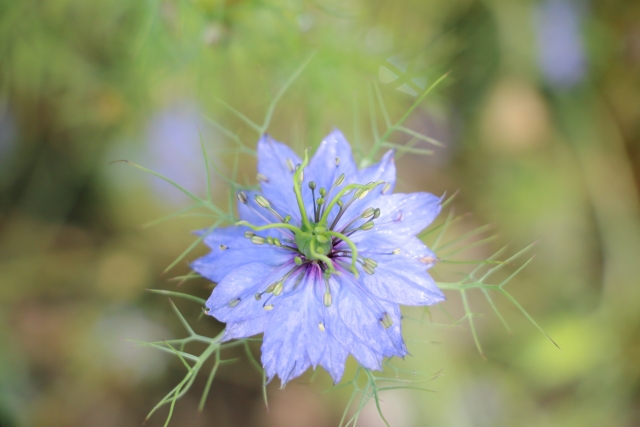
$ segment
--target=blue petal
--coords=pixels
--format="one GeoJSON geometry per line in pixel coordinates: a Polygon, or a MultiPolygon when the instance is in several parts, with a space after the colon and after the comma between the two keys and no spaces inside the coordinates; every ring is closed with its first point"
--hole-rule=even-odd
{"type": "MultiPolygon", "coordinates": [[[[382,180],[390,186],[385,190],[385,194],[391,194],[395,186],[396,176],[396,171],[394,157],[394,150],[389,150],[384,155],[380,161],[376,164],[368,167],[359,171],[357,182],[364,184],[382,180]]],[[[386,186],[382,185],[376,188],[376,192],[380,192],[386,186]]],[[[373,190],[372,193],[376,194],[373,190]]]]}
{"type": "Polygon", "coordinates": [[[406,353],[406,348],[402,339],[401,330],[401,318],[398,304],[379,300],[362,288],[361,284],[356,281],[354,277],[345,271],[339,279],[340,283],[339,300],[337,297],[338,315],[345,325],[360,341],[380,355],[385,357],[398,356],[403,357],[406,353]],[[390,328],[385,328],[381,322],[386,313],[393,321],[390,328]]]}
{"type": "Polygon", "coordinates": [[[368,252],[362,252],[363,256],[374,259],[377,263],[374,274],[370,275],[361,270],[360,280],[367,289],[377,297],[396,303],[406,305],[433,305],[446,299],[426,270],[434,264],[436,256],[417,238],[412,237],[407,241],[399,245],[400,253],[394,254],[388,251],[368,252]]]}
{"type": "MultiPolygon", "coordinates": [[[[341,229],[355,218],[363,213],[364,210],[369,207],[377,207],[380,203],[376,200],[383,195],[390,195],[395,187],[396,173],[393,150],[389,150],[383,157],[380,162],[358,172],[356,179],[352,179],[353,182],[360,184],[367,184],[371,182],[384,181],[384,183],[373,188],[365,198],[354,201],[337,225],[337,229],[341,229]]],[[[343,199],[345,203],[351,198],[349,196],[343,199]]]]}
{"type": "Polygon", "coordinates": [[[194,261],[191,265],[192,269],[213,282],[219,283],[233,270],[250,263],[259,262],[270,267],[281,265],[293,259],[293,252],[268,245],[255,245],[248,239],[244,237],[244,232],[250,229],[246,227],[227,227],[216,229],[203,240],[212,250],[209,254],[194,261]],[[220,245],[227,248],[223,250],[220,245]]]}
{"type": "Polygon", "coordinates": [[[322,294],[316,292],[319,287],[317,282],[322,283],[321,273],[309,269],[299,286],[299,290],[283,297],[272,299],[274,306],[266,327],[262,348],[262,362],[268,378],[272,379],[276,375],[280,378],[283,385],[291,379],[303,373],[308,367],[317,365],[323,352],[327,338],[326,332],[321,329],[320,325],[325,323],[322,307],[322,294]]]}
{"type": "Polygon", "coordinates": [[[297,208],[297,204],[293,188],[293,172],[291,165],[295,166],[301,162],[300,158],[286,145],[276,141],[268,135],[265,134],[259,141],[257,146],[258,158],[258,173],[262,175],[261,186],[264,196],[278,212],[284,215],[290,214],[294,220],[300,221],[300,214],[297,208]]]}
{"type": "Polygon", "coordinates": [[[359,248],[375,250],[382,247],[397,245],[409,237],[416,235],[430,224],[440,212],[441,206],[441,199],[429,193],[418,192],[420,193],[401,194],[401,193],[382,196],[377,199],[375,207],[380,208],[381,214],[374,222],[375,226],[371,230],[356,232],[351,238],[357,244],[359,248]]]}
{"type": "Polygon", "coordinates": [[[224,323],[238,323],[245,320],[259,318],[265,314],[264,300],[258,301],[253,296],[258,292],[262,292],[271,284],[279,279],[294,266],[293,261],[276,268],[260,263],[247,264],[229,273],[214,289],[206,304],[208,313],[224,323]]]}
{"type": "Polygon", "coordinates": [[[328,191],[331,187],[336,179],[343,173],[345,174],[345,181],[343,185],[354,182],[357,177],[357,168],[353,159],[351,148],[344,136],[339,130],[334,129],[321,143],[311,160],[305,172],[305,176],[310,181],[315,181],[318,188],[323,187],[328,191]],[[336,158],[340,160],[336,166],[336,158]]]}
{"type": "Polygon", "coordinates": [[[235,323],[226,323],[225,332],[223,337],[223,341],[228,341],[232,339],[236,339],[248,337],[264,332],[264,330],[268,317],[268,312],[265,311],[263,315],[259,317],[250,319],[235,323]]]}

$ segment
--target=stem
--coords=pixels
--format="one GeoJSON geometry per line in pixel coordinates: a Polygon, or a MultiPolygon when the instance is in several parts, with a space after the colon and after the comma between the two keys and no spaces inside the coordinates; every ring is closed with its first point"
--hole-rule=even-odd
{"type": "Polygon", "coordinates": [[[341,198],[347,191],[355,189],[359,189],[370,190],[385,182],[383,181],[378,181],[373,183],[363,185],[361,184],[350,184],[344,187],[329,203],[318,224],[326,227],[328,216],[333,207],[341,198]]]}
{"type": "Polygon", "coordinates": [[[255,226],[243,220],[236,223],[235,226],[246,226],[256,231],[262,231],[267,229],[278,228],[283,228],[288,229],[296,233],[301,233],[302,231],[301,229],[293,225],[285,223],[273,223],[262,226],[255,226]]]}
{"type": "Polygon", "coordinates": [[[302,197],[301,188],[301,181],[300,177],[303,172],[304,168],[308,165],[309,159],[308,155],[311,148],[307,148],[304,154],[304,158],[303,162],[294,174],[293,180],[294,182],[294,190],[301,215],[302,222],[303,228],[311,231],[312,227],[307,216],[306,208],[302,197]]]}
{"type": "Polygon", "coordinates": [[[350,247],[352,251],[351,256],[352,260],[351,264],[351,268],[352,272],[357,279],[358,273],[356,266],[356,262],[358,257],[358,251],[356,246],[353,241],[343,234],[338,232],[332,231],[327,231],[326,234],[337,238],[346,242],[350,247]]]}

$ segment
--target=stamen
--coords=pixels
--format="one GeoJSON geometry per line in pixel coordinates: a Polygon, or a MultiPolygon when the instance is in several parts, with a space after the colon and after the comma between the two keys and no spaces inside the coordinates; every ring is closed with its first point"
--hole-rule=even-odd
{"type": "Polygon", "coordinates": [[[219,246],[220,250],[224,250],[223,251],[228,249],[228,246],[224,245],[225,244],[220,244],[219,246]]]}
{"type": "Polygon", "coordinates": [[[240,191],[237,195],[238,199],[241,203],[246,204],[248,203],[248,198],[245,192],[244,191],[240,191]]]}
{"type": "Polygon", "coordinates": [[[248,230],[244,232],[244,237],[249,239],[253,237],[254,235],[255,237],[255,233],[254,233],[251,231],[248,230]]]}
{"type": "Polygon", "coordinates": [[[372,275],[375,273],[375,269],[369,265],[365,264],[363,265],[363,269],[367,274],[372,275]]]}
{"type": "Polygon", "coordinates": [[[330,306],[332,302],[332,297],[330,291],[329,281],[325,278],[325,293],[323,298],[323,302],[326,307],[330,306]]]}
{"type": "Polygon", "coordinates": [[[335,157],[335,162],[336,166],[339,166],[340,162],[340,158],[339,157],[335,157]]]}
{"type": "Polygon", "coordinates": [[[299,266],[302,265],[302,261],[303,262],[301,257],[297,256],[294,259],[295,264],[299,266]]]}
{"type": "Polygon", "coordinates": [[[269,208],[270,206],[270,204],[267,199],[262,196],[258,194],[257,193],[254,197],[257,204],[262,207],[265,208],[269,208]]]}
{"type": "Polygon", "coordinates": [[[314,218],[317,223],[318,219],[318,213],[316,204],[315,193],[316,185],[315,181],[312,181],[308,183],[308,185],[312,192],[312,196],[314,213],[314,218]]]}
{"type": "Polygon", "coordinates": [[[350,184],[346,186],[330,201],[321,218],[320,223],[326,224],[328,218],[327,218],[333,207],[340,199],[350,191],[355,189],[359,190],[354,195],[354,197],[348,202],[346,207],[340,211],[330,228],[333,229],[340,217],[348,207],[357,198],[361,199],[367,195],[370,190],[383,183],[385,181],[377,181],[365,185],[357,184],[350,184]]]}
{"type": "Polygon", "coordinates": [[[391,184],[390,183],[386,183],[382,190],[382,194],[384,194],[388,193],[391,188],[391,184]]]}
{"type": "Polygon", "coordinates": [[[252,243],[260,245],[264,244],[266,241],[266,239],[260,236],[254,235],[256,236],[252,236],[250,240],[251,240],[252,243]]]}
{"type": "Polygon", "coordinates": [[[325,327],[323,323],[324,322],[319,322],[318,327],[321,332],[324,332],[325,331],[325,327]]]}
{"type": "Polygon", "coordinates": [[[294,172],[295,171],[295,167],[293,162],[292,159],[288,158],[287,157],[286,163],[288,168],[290,172],[294,172]]]}
{"type": "Polygon", "coordinates": [[[269,181],[268,177],[263,174],[259,173],[257,175],[257,179],[262,182],[269,182],[269,181]]]}
{"type": "Polygon", "coordinates": [[[392,254],[397,255],[395,254],[400,254],[401,250],[398,248],[397,248],[393,250],[392,253],[392,254]]]}
{"type": "Polygon", "coordinates": [[[241,301],[240,298],[235,298],[231,300],[230,300],[228,304],[229,306],[233,308],[237,306],[240,302],[241,301]]]}
{"type": "Polygon", "coordinates": [[[380,322],[385,329],[387,329],[392,326],[393,322],[393,321],[389,315],[389,314],[385,312],[380,320],[380,322]]]}
{"type": "Polygon", "coordinates": [[[263,308],[264,310],[269,311],[273,309],[274,307],[274,305],[272,304],[266,304],[268,305],[264,305],[263,308]]]}

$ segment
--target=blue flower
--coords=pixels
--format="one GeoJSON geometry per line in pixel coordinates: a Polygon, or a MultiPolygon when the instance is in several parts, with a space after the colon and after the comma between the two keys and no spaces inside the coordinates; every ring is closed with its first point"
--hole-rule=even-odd
{"type": "Polygon", "coordinates": [[[238,210],[241,221],[235,226],[217,229],[204,238],[212,252],[191,264],[194,270],[217,284],[206,304],[208,314],[227,324],[224,341],[263,333],[262,362],[270,381],[277,375],[283,384],[319,365],[325,368],[337,383],[342,377],[347,356],[351,354],[363,367],[378,370],[384,357],[404,356],[408,353],[401,334],[401,315],[399,305],[432,305],[445,299],[427,271],[436,261],[435,255],[415,236],[439,214],[441,199],[427,193],[392,194],[395,181],[395,165],[392,151],[387,152],[378,164],[359,171],[354,162],[349,144],[337,129],[324,139],[311,161],[306,150],[303,161],[290,148],[266,135],[258,142],[258,168],[261,192],[239,192],[238,210]]]}

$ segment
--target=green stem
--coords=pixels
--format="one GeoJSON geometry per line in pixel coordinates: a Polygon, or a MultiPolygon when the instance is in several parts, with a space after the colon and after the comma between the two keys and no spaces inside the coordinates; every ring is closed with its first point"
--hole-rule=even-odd
{"type": "Polygon", "coordinates": [[[314,238],[310,242],[310,246],[309,246],[311,254],[315,259],[318,259],[324,262],[327,266],[330,272],[332,273],[336,271],[334,266],[332,260],[326,256],[316,252],[316,243],[314,238]]]}
{"type": "Polygon", "coordinates": [[[293,180],[294,182],[294,190],[301,215],[302,222],[303,228],[311,231],[312,227],[308,218],[301,191],[301,175],[304,169],[308,165],[309,159],[308,155],[311,148],[307,148],[304,154],[304,158],[303,162],[294,174],[293,180]]]}
{"type": "Polygon", "coordinates": [[[377,181],[377,182],[361,185],[363,184],[350,184],[346,186],[330,201],[319,222],[317,224],[326,227],[327,220],[330,213],[332,209],[335,205],[344,195],[348,190],[359,189],[370,190],[385,182],[383,181],[377,181]]]}
{"type": "Polygon", "coordinates": [[[255,226],[243,220],[236,223],[235,226],[246,226],[256,231],[262,231],[268,229],[279,228],[283,228],[288,229],[296,233],[301,233],[302,231],[301,229],[293,225],[286,223],[273,223],[262,226],[255,226]]]}
{"type": "Polygon", "coordinates": [[[356,246],[353,241],[343,234],[338,232],[332,231],[328,231],[324,233],[326,234],[335,237],[344,241],[349,245],[352,251],[351,258],[352,258],[351,267],[352,272],[357,279],[358,273],[356,266],[358,255],[358,251],[356,246]]]}

